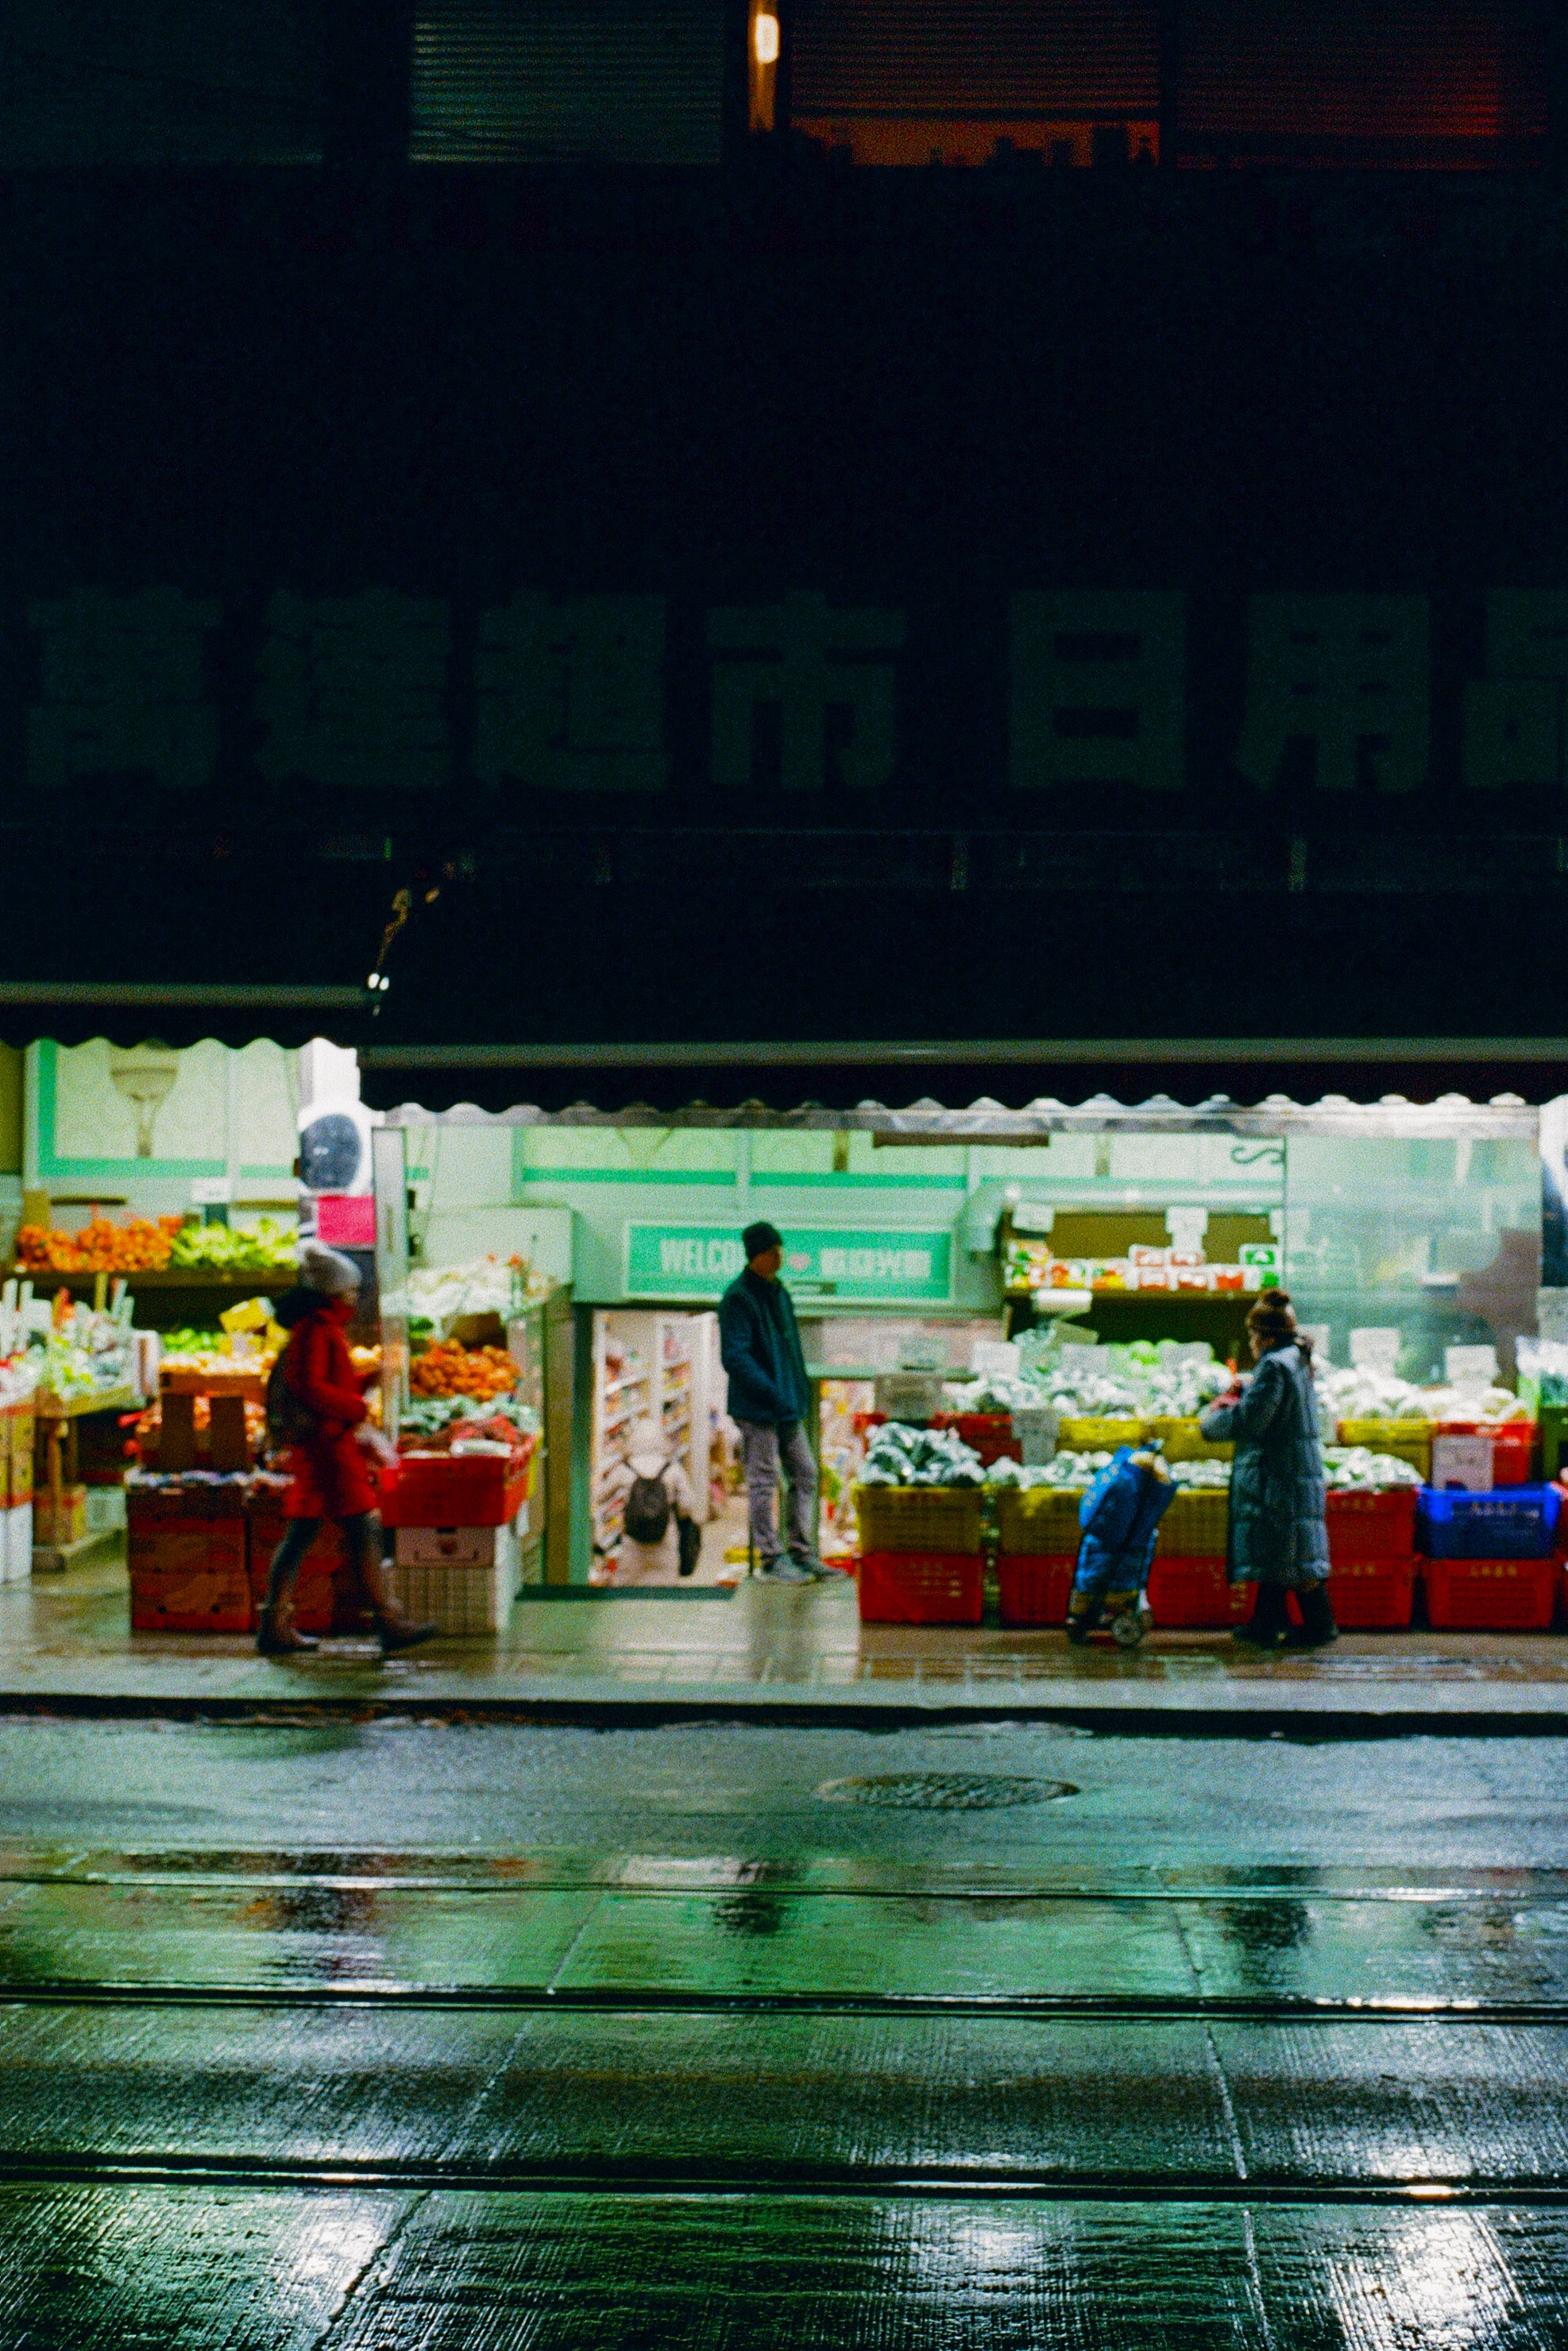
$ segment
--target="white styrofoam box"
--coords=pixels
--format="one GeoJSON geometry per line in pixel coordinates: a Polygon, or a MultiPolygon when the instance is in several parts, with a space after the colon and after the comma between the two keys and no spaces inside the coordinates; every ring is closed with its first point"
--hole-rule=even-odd
{"type": "Polygon", "coordinates": [[[453,1636],[493,1635],[507,1627],[517,1594],[516,1573],[514,1565],[503,1561],[486,1565],[395,1562],[390,1572],[394,1595],[403,1609],[417,1621],[434,1623],[441,1634],[453,1636]]]}
{"type": "Polygon", "coordinates": [[[86,1491],[86,1525],[89,1535],[124,1531],[127,1523],[125,1489],[121,1486],[110,1487],[89,1487],[86,1491]]]}
{"type": "Polygon", "coordinates": [[[19,1583],[30,1580],[32,1569],[33,1527],[33,1503],[29,1500],[12,1506],[0,1514],[0,1550],[3,1553],[4,1580],[9,1583],[19,1583]]]}
{"type": "Polygon", "coordinates": [[[1435,1489],[1458,1487],[1469,1491],[1484,1492],[1492,1490],[1494,1464],[1493,1441],[1490,1435],[1437,1435],[1434,1437],[1431,1482],[1435,1489]]]}
{"type": "Polygon", "coordinates": [[[518,1556],[517,1536],[513,1525],[442,1528],[400,1527],[395,1530],[395,1562],[401,1566],[448,1565],[473,1568],[502,1567],[515,1573],[518,1556]]]}

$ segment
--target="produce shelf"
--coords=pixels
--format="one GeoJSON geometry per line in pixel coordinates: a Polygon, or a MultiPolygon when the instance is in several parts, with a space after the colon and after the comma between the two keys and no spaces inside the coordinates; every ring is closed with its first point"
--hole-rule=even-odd
{"type": "Polygon", "coordinates": [[[34,1394],[32,1407],[37,1418],[53,1421],[68,1420],[97,1413],[130,1410],[137,1407],[141,1401],[138,1391],[126,1385],[95,1392],[91,1395],[64,1399],[40,1389],[34,1394]]]}
{"type": "Polygon", "coordinates": [[[36,1292],[63,1287],[89,1289],[99,1280],[123,1279],[133,1294],[140,1290],[240,1289],[253,1294],[267,1288],[292,1287],[296,1269],[281,1266],[244,1270],[172,1267],[161,1270],[80,1270],[66,1271],[14,1264],[7,1270],[16,1279],[32,1281],[36,1292]]]}

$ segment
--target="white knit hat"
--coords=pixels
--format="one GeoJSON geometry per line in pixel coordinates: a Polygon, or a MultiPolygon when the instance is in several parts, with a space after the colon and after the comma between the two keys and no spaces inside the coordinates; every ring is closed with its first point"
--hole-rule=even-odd
{"type": "Polygon", "coordinates": [[[350,1258],[318,1241],[307,1238],[298,1243],[299,1280],[304,1287],[328,1296],[350,1296],[361,1288],[361,1270],[350,1258]]]}

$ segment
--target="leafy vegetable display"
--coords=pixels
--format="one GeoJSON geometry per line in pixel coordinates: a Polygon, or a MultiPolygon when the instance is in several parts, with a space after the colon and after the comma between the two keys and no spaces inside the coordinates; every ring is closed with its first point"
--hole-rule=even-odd
{"type": "Polygon", "coordinates": [[[1326,1483],[1331,1490],[1380,1490],[1401,1486],[1419,1487],[1422,1482],[1419,1471],[1411,1464],[1396,1457],[1363,1448],[1327,1445],[1322,1448],[1326,1483]]]}
{"type": "Polygon", "coordinates": [[[261,1217],[253,1229],[215,1224],[182,1224],[172,1236],[168,1262],[171,1267],[222,1270],[293,1270],[297,1261],[297,1231],[269,1217],[261,1217]]]}
{"type": "Polygon", "coordinates": [[[925,1430],[895,1422],[879,1426],[869,1443],[860,1476],[862,1485],[896,1487],[913,1486],[973,1488],[985,1483],[985,1473],[978,1455],[952,1430],[925,1430]]]}

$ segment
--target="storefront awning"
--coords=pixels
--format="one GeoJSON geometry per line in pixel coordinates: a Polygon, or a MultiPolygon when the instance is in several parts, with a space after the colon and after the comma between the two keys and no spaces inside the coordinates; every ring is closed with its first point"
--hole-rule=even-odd
{"type": "Polygon", "coordinates": [[[1171,1132],[1278,1135],[1298,1133],[1472,1137],[1534,1136],[1539,1104],[1568,1082],[1568,1040],[1472,1039],[1406,1040],[1336,1038],[1313,1040],[980,1040],[960,1043],[673,1044],[370,1049],[361,1054],[367,1097],[400,1126],[497,1123],[512,1126],[737,1128],[868,1132],[887,1147],[922,1143],[1021,1144],[1059,1133],[1171,1132]],[[889,1083],[929,1074],[987,1085],[963,1103],[924,1092],[911,1101],[889,1083]],[[1521,1080],[1482,1097],[1451,1081],[1478,1071],[1521,1080]],[[1067,1095],[1031,1090],[1042,1071],[1070,1084],[1074,1073],[1093,1090],[1067,1095]],[[785,1088],[803,1079],[814,1091],[790,1108],[785,1088]],[[1006,1100],[989,1089],[1009,1076],[1020,1081],[1006,1100]],[[401,1079],[421,1086],[421,1099],[399,1099],[401,1079]],[[1421,1091],[1379,1081],[1414,1076],[1421,1091]],[[1145,1094],[1138,1087],[1153,1076],[1170,1081],[1145,1094]],[[1105,1076],[1124,1081],[1122,1092],[1094,1081],[1105,1076]],[[1246,1088],[1206,1082],[1221,1073],[1246,1088]],[[1295,1085],[1257,1083],[1283,1076],[1295,1085]]]}
{"type": "Polygon", "coordinates": [[[363,988],[332,984],[157,982],[0,981],[0,1038],[23,1048],[45,1038],[68,1047],[102,1037],[122,1050],[152,1041],[177,1049],[209,1040],[240,1048],[261,1037],[284,1046],[298,1046],[323,1033],[352,1040],[365,1000],[363,988]]]}

